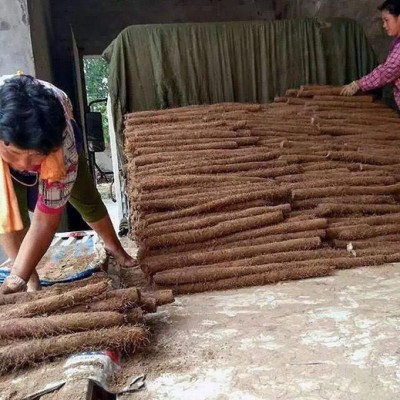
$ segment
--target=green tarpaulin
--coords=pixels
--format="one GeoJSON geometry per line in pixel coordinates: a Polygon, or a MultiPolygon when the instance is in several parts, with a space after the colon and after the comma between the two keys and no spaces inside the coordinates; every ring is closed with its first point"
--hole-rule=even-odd
{"type": "Polygon", "coordinates": [[[329,84],[340,85],[351,81],[371,71],[377,64],[376,56],[368,43],[362,28],[352,19],[302,19],[267,22],[190,23],[184,24],[130,26],[122,31],[102,55],[110,64],[109,87],[118,140],[122,145],[122,115],[129,112],[195,104],[223,102],[240,102],[263,103],[271,101],[276,95],[282,95],[286,89],[298,87],[303,84],[329,84]]]}

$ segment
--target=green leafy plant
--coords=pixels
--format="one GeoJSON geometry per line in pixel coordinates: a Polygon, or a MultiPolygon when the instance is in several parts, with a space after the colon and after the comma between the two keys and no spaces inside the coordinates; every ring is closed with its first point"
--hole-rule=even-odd
{"type": "MultiPolygon", "coordinates": [[[[88,105],[91,101],[107,98],[108,92],[108,65],[105,60],[99,57],[85,57],[83,61],[84,72],[88,105]]],[[[92,104],[91,111],[96,111],[102,113],[103,130],[106,144],[110,141],[109,137],[108,120],[107,116],[106,103],[100,103],[92,104]]]]}

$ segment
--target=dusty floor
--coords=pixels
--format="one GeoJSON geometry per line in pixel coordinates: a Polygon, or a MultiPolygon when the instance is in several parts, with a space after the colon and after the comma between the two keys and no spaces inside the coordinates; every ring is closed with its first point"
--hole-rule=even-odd
{"type": "Polygon", "coordinates": [[[382,267],[342,271],[331,277],[306,281],[290,282],[278,285],[180,297],[175,304],[152,318],[152,325],[155,330],[154,347],[131,362],[135,367],[130,369],[133,373],[148,372],[146,392],[130,397],[134,399],[222,399],[239,400],[272,399],[387,400],[400,398],[400,269],[397,265],[382,267]]]}
{"type": "MultiPolygon", "coordinates": [[[[149,318],[149,324],[153,332],[152,345],[124,363],[124,376],[120,376],[120,383],[133,376],[147,372],[147,389],[139,393],[122,396],[127,400],[163,399],[218,400],[295,399],[386,400],[399,399],[400,389],[400,265],[342,271],[331,277],[286,283],[276,285],[179,297],[175,304],[168,306],[149,318]]],[[[33,388],[58,379],[57,368],[52,366],[41,370],[36,374],[19,374],[18,384],[9,377],[0,383],[0,399],[19,399],[24,394],[31,393],[33,388]]]]}

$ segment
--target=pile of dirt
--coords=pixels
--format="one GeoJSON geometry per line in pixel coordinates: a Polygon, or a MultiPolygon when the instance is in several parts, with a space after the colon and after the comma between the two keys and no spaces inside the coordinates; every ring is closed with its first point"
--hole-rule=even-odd
{"type": "Polygon", "coordinates": [[[304,86],[297,90],[289,90],[284,97],[276,98],[274,104],[266,105],[228,103],[128,114],[125,118],[125,152],[128,158],[128,192],[131,208],[132,239],[137,242],[139,265],[151,281],[161,288],[172,288],[177,294],[271,283],[284,280],[328,275],[338,268],[350,268],[400,261],[400,253],[396,247],[400,232],[399,181],[397,147],[400,143],[399,120],[395,112],[366,94],[349,98],[339,96],[340,88],[327,86],[304,86]]]}

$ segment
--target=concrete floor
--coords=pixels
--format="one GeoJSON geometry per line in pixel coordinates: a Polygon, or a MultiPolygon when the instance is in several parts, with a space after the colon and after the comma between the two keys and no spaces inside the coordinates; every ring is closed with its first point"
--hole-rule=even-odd
{"type": "Polygon", "coordinates": [[[126,376],[147,372],[147,391],[125,398],[130,399],[251,400],[262,399],[347,400],[398,400],[400,391],[400,264],[381,267],[341,271],[332,277],[285,283],[272,286],[251,288],[179,297],[174,305],[169,306],[150,319],[154,334],[151,347],[145,352],[133,358],[125,367],[126,376]]]}
{"type": "MultiPolygon", "coordinates": [[[[179,297],[175,303],[164,307],[156,314],[150,315],[147,322],[152,332],[151,345],[123,363],[122,375],[118,380],[121,387],[131,377],[147,373],[147,389],[141,392],[120,397],[127,400],[189,399],[194,400],[324,400],[398,400],[400,391],[400,264],[388,266],[341,271],[331,277],[282,283],[277,285],[191,295],[179,297]]],[[[0,379],[0,400],[20,399],[51,382],[59,380],[63,373],[62,362],[33,370],[15,373],[0,379]]],[[[45,395],[43,399],[55,399],[45,395]]]]}

